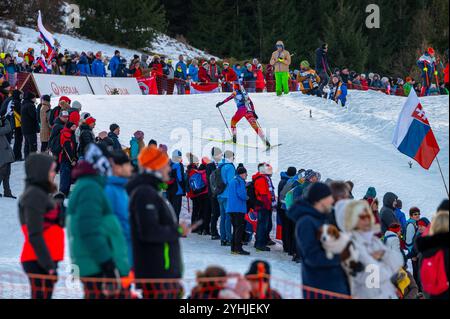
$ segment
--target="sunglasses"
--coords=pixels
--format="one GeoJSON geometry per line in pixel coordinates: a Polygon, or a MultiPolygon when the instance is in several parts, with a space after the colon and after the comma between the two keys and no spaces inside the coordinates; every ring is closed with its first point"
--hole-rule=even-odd
{"type": "Polygon", "coordinates": [[[371,215],[367,214],[363,214],[365,215],[361,215],[359,216],[360,220],[369,220],[371,219],[371,215]]]}

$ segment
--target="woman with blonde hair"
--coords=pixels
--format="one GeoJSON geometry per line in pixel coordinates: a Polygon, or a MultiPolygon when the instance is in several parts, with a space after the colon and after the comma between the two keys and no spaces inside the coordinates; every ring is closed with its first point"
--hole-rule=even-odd
{"type": "Polygon", "coordinates": [[[366,201],[350,201],[345,208],[344,222],[344,231],[350,234],[355,248],[359,256],[359,260],[363,265],[365,270],[350,278],[352,297],[360,299],[397,299],[397,290],[391,280],[400,270],[403,266],[404,260],[400,252],[391,250],[375,235],[379,232],[379,227],[376,226],[374,216],[370,207],[366,201]]]}

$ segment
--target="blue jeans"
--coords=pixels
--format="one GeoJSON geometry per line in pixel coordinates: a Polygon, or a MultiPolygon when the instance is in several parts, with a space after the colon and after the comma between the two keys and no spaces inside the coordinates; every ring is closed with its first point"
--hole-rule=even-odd
{"type": "Polygon", "coordinates": [[[223,199],[219,198],[218,200],[220,208],[220,232],[221,240],[231,242],[232,238],[231,225],[231,220],[230,215],[226,213],[227,202],[227,198],[223,199]]]}
{"type": "Polygon", "coordinates": [[[62,161],[61,163],[60,170],[60,183],[59,187],[60,191],[68,197],[70,191],[70,187],[72,183],[71,176],[72,167],[71,164],[66,161],[62,161]]]}
{"type": "Polygon", "coordinates": [[[270,220],[272,215],[270,211],[263,209],[261,209],[258,213],[258,220],[257,225],[256,238],[255,247],[258,248],[262,248],[267,247],[269,234],[268,233],[270,224],[270,220]]]}

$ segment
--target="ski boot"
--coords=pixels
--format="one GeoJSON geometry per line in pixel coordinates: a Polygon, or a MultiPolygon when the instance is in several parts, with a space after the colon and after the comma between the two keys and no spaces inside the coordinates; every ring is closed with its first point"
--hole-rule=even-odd
{"type": "Polygon", "coordinates": [[[267,140],[265,141],[266,149],[266,150],[270,150],[272,148],[271,143],[267,140]]]}
{"type": "Polygon", "coordinates": [[[234,134],[232,140],[233,144],[236,144],[237,142],[237,136],[235,135],[234,134]]]}

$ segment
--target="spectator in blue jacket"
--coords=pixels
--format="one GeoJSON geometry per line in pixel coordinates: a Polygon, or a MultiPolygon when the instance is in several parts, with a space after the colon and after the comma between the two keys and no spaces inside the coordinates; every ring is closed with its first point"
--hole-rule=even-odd
{"type": "Polygon", "coordinates": [[[185,185],[184,178],[184,174],[185,170],[182,161],[182,154],[180,150],[175,150],[172,154],[171,162],[170,165],[172,170],[171,173],[171,179],[168,183],[167,196],[168,201],[169,201],[174,209],[177,216],[179,222],[182,205],[183,196],[186,196],[184,185],[185,185]]]}
{"type": "Polygon", "coordinates": [[[198,74],[199,70],[198,64],[198,60],[194,59],[189,66],[188,73],[189,76],[193,82],[198,82],[199,80],[198,74]]]}
{"type": "Polygon", "coordinates": [[[405,233],[407,221],[405,213],[402,211],[403,207],[403,205],[402,201],[398,199],[397,202],[395,211],[395,215],[400,224],[402,229],[402,233],[405,233]]]}
{"type": "Polygon", "coordinates": [[[179,62],[176,64],[175,69],[178,69],[178,67],[181,67],[184,80],[187,76],[187,66],[185,62],[184,61],[184,57],[185,56],[181,55],[179,57],[179,62]]]}
{"type": "Polygon", "coordinates": [[[126,185],[129,179],[132,175],[133,168],[129,158],[124,151],[120,150],[121,151],[113,151],[111,155],[111,162],[113,171],[113,175],[109,177],[105,188],[105,192],[114,213],[119,221],[125,238],[127,242],[128,250],[128,256],[130,265],[133,265],[132,242],[129,220],[129,197],[126,190],[126,185]]]}
{"type": "Polygon", "coordinates": [[[110,61],[109,65],[109,69],[111,72],[111,76],[113,77],[117,77],[118,75],[119,65],[120,67],[121,62],[120,51],[116,50],[114,56],[110,61]]]}
{"type": "Polygon", "coordinates": [[[430,95],[430,88],[434,78],[438,75],[436,68],[435,50],[431,47],[418,59],[417,64],[421,71],[421,76],[423,80],[422,90],[420,96],[426,96],[430,95]]]}
{"type": "Polygon", "coordinates": [[[96,57],[92,64],[92,75],[98,77],[106,77],[106,71],[105,66],[102,60],[102,54],[101,52],[97,52],[95,57],[96,57]]]}
{"type": "Polygon", "coordinates": [[[184,95],[186,92],[186,84],[187,76],[188,69],[187,71],[187,66],[184,61],[184,57],[185,56],[181,55],[179,57],[179,61],[176,65],[174,72],[174,78],[176,79],[175,84],[176,82],[177,91],[179,95],[184,95]]]}
{"type": "Polygon", "coordinates": [[[77,64],[77,69],[81,77],[82,76],[86,76],[91,75],[91,72],[89,63],[88,58],[85,52],[82,52],[82,53],[77,64]]]}
{"type": "Polygon", "coordinates": [[[245,217],[247,212],[247,201],[246,180],[248,175],[245,167],[241,166],[237,169],[236,175],[228,186],[228,198],[226,212],[230,216],[233,230],[231,245],[231,254],[247,256],[251,254],[242,249],[242,245],[244,238],[246,223],[245,217]]]}
{"type": "MultiPolygon", "coordinates": [[[[319,239],[317,235],[323,225],[327,223],[328,215],[332,212],[334,199],[333,199],[331,190],[328,185],[321,183],[315,183],[309,187],[303,199],[299,201],[289,210],[288,215],[292,220],[296,222],[296,236],[298,252],[302,261],[302,282],[305,286],[346,295],[350,295],[350,293],[347,276],[341,266],[340,256],[335,256],[332,260],[328,259],[319,239]]],[[[304,289],[304,298],[322,298],[319,293],[312,294],[304,289]]]]}
{"type": "Polygon", "coordinates": [[[252,64],[248,63],[241,73],[240,78],[244,81],[244,85],[248,93],[255,93],[256,91],[256,81],[257,79],[252,69],[252,64]]]}
{"type": "Polygon", "coordinates": [[[227,206],[228,200],[228,192],[229,186],[231,182],[234,178],[236,174],[236,169],[234,164],[235,154],[229,150],[224,153],[224,159],[220,162],[218,167],[221,171],[221,176],[223,181],[226,186],[225,191],[221,194],[218,197],[219,204],[220,208],[220,215],[221,217],[220,224],[221,246],[230,246],[232,238],[231,229],[231,220],[230,215],[226,213],[227,206]]]}

